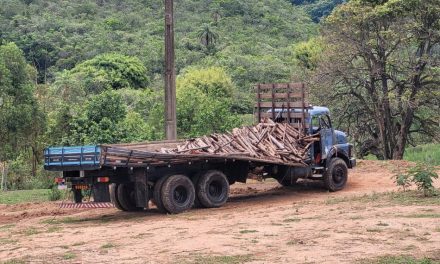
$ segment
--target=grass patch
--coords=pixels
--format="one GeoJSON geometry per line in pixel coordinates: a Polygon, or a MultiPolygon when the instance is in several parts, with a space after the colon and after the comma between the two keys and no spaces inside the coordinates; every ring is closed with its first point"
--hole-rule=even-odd
{"type": "Polygon", "coordinates": [[[86,242],[79,242],[72,244],[72,246],[81,246],[86,244],[86,242]]]}
{"type": "Polygon", "coordinates": [[[228,256],[230,255],[222,256],[215,256],[210,255],[206,256],[200,256],[194,257],[196,258],[188,263],[207,264],[239,264],[249,262],[253,260],[253,258],[249,255],[234,255],[228,256]]]}
{"type": "Polygon", "coordinates": [[[378,224],[375,225],[379,226],[389,226],[389,224],[385,223],[380,221],[378,224]]]}
{"type": "Polygon", "coordinates": [[[366,230],[367,232],[378,233],[382,232],[384,230],[377,228],[367,228],[366,230]]]}
{"type": "Polygon", "coordinates": [[[285,222],[298,222],[302,220],[299,218],[289,218],[282,221],[285,222]]]}
{"type": "Polygon", "coordinates": [[[0,226],[0,230],[3,230],[10,229],[16,226],[15,224],[8,224],[6,225],[0,226]]]}
{"type": "Polygon", "coordinates": [[[34,235],[41,233],[41,231],[40,231],[35,228],[31,227],[32,228],[29,228],[25,230],[22,232],[25,236],[29,236],[34,235]]]}
{"type": "Polygon", "coordinates": [[[74,259],[76,258],[76,254],[72,252],[68,252],[66,253],[61,257],[65,260],[69,260],[74,259]]]}
{"type": "Polygon", "coordinates": [[[55,225],[66,224],[71,224],[92,223],[107,223],[115,220],[114,216],[108,215],[104,215],[96,218],[76,218],[72,217],[56,218],[51,218],[40,221],[41,224],[55,225]]]}
{"type": "Polygon", "coordinates": [[[57,232],[62,230],[62,228],[58,226],[51,226],[47,229],[47,233],[52,233],[57,232]]]}
{"type": "Polygon", "coordinates": [[[336,204],[354,202],[364,203],[377,202],[394,204],[403,205],[440,205],[440,201],[439,196],[426,197],[422,194],[416,191],[407,191],[403,192],[390,192],[380,193],[366,194],[361,196],[341,197],[327,199],[325,203],[328,205],[332,205],[336,204]]]}
{"type": "Polygon", "coordinates": [[[0,238],[0,245],[3,245],[14,244],[18,242],[18,240],[16,240],[8,238],[0,238]]]}
{"type": "Polygon", "coordinates": [[[426,214],[415,214],[407,215],[403,215],[400,217],[409,218],[440,218],[440,214],[434,213],[428,213],[426,214]]]}
{"type": "Polygon", "coordinates": [[[116,247],[116,245],[112,243],[107,243],[103,245],[100,247],[103,249],[108,249],[116,247]]]}
{"type": "Polygon", "coordinates": [[[47,201],[49,200],[48,196],[49,190],[47,189],[36,189],[34,190],[26,190],[8,191],[2,192],[4,191],[0,191],[0,204],[15,204],[31,202],[42,202],[47,201]]]}
{"type": "Polygon", "coordinates": [[[25,260],[21,259],[10,259],[12,260],[3,261],[5,262],[0,262],[2,264],[23,264],[28,263],[25,260]]]}
{"type": "Polygon", "coordinates": [[[434,165],[440,165],[440,144],[425,144],[427,145],[422,145],[414,147],[408,148],[405,150],[404,159],[409,161],[418,162],[425,162],[434,165]]]}
{"type": "Polygon", "coordinates": [[[301,245],[305,244],[303,240],[298,239],[294,239],[289,241],[285,244],[288,245],[301,245]]]}
{"type": "Polygon", "coordinates": [[[255,233],[259,231],[255,230],[241,230],[240,233],[240,234],[255,233]]]}
{"type": "Polygon", "coordinates": [[[436,264],[440,263],[438,260],[428,259],[430,258],[417,259],[413,257],[409,256],[382,256],[377,258],[371,259],[363,259],[357,262],[360,264],[436,264]]]}

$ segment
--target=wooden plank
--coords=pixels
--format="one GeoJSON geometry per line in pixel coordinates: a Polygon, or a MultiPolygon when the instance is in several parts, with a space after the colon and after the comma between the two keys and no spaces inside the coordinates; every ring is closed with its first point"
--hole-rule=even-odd
{"type": "Polygon", "coordinates": [[[277,89],[286,89],[290,86],[291,89],[301,89],[302,87],[302,83],[273,83],[275,84],[270,83],[268,84],[258,84],[261,91],[262,90],[270,90],[274,88],[277,89]]]}
{"type": "MultiPolygon", "coordinates": [[[[266,108],[273,108],[271,107],[279,108],[283,108],[281,107],[287,108],[287,103],[285,102],[274,102],[272,106],[272,102],[260,102],[255,104],[255,107],[266,108]]],[[[301,102],[290,102],[290,107],[293,108],[301,108],[303,107],[303,103],[301,102]]]]}
{"type": "MultiPolygon", "coordinates": [[[[299,92],[287,93],[287,92],[285,93],[274,93],[273,95],[275,99],[288,99],[288,94],[289,96],[289,98],[293,100],[302,98],[302,94],[299,92]]],[[[259,94],[258,94],[260,99],[272,99],[272,93],[261,93],[259,94]]]]}
{"type": "MultiPolygon", "coordinates": [[[[302,112],[300,113],[290,112],[290,118],[294,118],[301,119],[303,118],[303,114],[302,112]]],[[[266,117],[270,118],[272,117],[272,113],[265,112],[261,112],[260,114],[261,118],[265,118],[266,117]]],[[[281,113],[277,112],[276,115],[277,116],[284,118],[288,118],[288,113],[286,112],[281,113]]],[[[305,117],[308,117],[309,115],[309,113],[307,113],[306,112],[305,117]]]]}

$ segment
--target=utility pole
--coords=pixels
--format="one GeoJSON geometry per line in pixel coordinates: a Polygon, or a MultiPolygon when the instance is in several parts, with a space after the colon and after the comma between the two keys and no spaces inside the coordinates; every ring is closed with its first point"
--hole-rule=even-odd
{"type": "Polygon", "coordinates": [[[175,140],[177,137],[176,110],[176,86],[175,79],[176,77],[175,68],[174,37],[174,27],[173,4],[173,0],[165,0],[165,114],[166,138],[169,140],[175,140]]]}

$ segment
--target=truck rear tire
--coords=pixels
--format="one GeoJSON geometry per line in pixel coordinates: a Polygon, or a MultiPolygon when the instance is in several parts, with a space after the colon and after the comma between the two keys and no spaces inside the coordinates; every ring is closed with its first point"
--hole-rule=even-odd
{"type": "Polygon", "coordinates": [[[162,200],[161,191],[163,184],[171,175],[169,175],[161,178],[155,182],[153,192],[153,201],[159,211],[159,212],[164,213],[168,212],[167,211],[163,204],[162,200]]]}
{"type": "Polygon", "coordinates": [[[345,161],[339,158],[333,158],[330,162],[330,163],[326,171],[323,175],[323,179],[325,187],[330,191],[333,192],[341,190],[344,188],[347,182],[348,176],[348,169],[346,164],[345,161]]]}
{"type": "Polygon", "coordinates": [[[191,180],[187,176],[183,175],[174,175],[167,178],[163,183],[161,190],[161,196],[163,205],[168,212],[172,214],[176,214],[190,209],[193,207],[195,196],[195,189],[193,184],[191,180]]]}
{"type": "Polygon", "coordinates": [[[117,192],[117,190],[118,184],[112,183],[114,184],[110,184],[109,189],[110,197],[111,201],[116,208],[122,211],[125,211],[121,205],[118,199],[117,192]]]}
{"type": "Polygon", "coordinates": [[[143,208],[137,207],[136,204],[135,191],[133,187],[127,184],[120,184],[117,188],[117,198],[120,204],[124,211],[139,211],[143,210],[143,208]]]}
{"type": "Polygon", "coordinates": [[[220,171],[215,170],[211,170],[201,175],[196,188],[197,190],[197,196],[200,202],[204,207],[211,208],[215,208],[220,207],[225,204],[228,199],[229,193],[229,182],[225,174],[220,171]]]}

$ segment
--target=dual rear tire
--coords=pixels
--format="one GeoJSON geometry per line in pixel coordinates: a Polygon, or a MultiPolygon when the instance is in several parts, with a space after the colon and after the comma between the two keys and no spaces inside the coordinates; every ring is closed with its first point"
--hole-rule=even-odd
{"type": "Polygon", "coordinates": [[[132,212],[137,211],[141,211],[145,208],[137,207],[136,204],[135,193],[134,186],[133,186],[129,184],[114,184],[114,183],[110,185],[110,189],[109,189],[111,201],[115,206],[119,210],[132,212]]]}
{"type": "Polygon", "coordinates": [[[225,204],[229,195],[229,183],[227,177],[221,172],[216,170],[212,170],[196,175],[191,179],[184,175],[172,175],[163,177],[156,182],[154,186],[153,197],[155,203],[159,211],[166,213],[176,214],[188,210],[194,206],[199,207],[214,208],[219,207],[225,204]]]}

